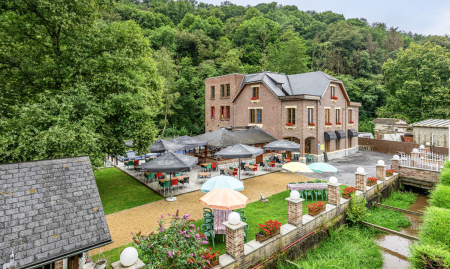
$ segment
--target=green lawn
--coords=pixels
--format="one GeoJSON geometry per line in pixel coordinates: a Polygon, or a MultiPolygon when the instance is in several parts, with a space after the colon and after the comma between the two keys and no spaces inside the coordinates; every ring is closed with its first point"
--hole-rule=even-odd
{"type": "Polygon", "coordinates": [[[163,199],[159,194],[146,187],[118,168],[107,168],[103,169],[95,170],[94,174],[99,191],[101,200],[104,208],[105,214],[109,214],[138,206],[163,199]]]}

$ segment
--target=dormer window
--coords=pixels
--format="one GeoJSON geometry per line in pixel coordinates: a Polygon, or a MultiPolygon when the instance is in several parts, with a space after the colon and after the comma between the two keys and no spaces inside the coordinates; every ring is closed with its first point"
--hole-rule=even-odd
{"type": "Polygon", "coordinates": [[[259,87],[253,87],[253,98],[259,99],[259,87]]]}
{"type": "Polygon", "coordinates": [[[277,86],[281,91],[282,89],[282,84],[278,83],[277,86]]]}

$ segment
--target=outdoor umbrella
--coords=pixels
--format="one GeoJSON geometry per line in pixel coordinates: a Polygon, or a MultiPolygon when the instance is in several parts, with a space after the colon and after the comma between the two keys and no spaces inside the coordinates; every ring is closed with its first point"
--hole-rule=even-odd
{"type": "MultiPolygon", "coordinates": [[[[218,152],[214,155],[216,158],[231,159],[235,158],[239,158],[239,165],[240,163],[240,158],[252,158],[260,155],[264,153],[263,149],[250,146],[241,144],[235,144],[237,145],[230,146],[218,152]]],[[[239,180],[240,178],[240,170],[242,169],[239,169],[239,180]]]]}
{"type": "MultiPolygon", "coordinates": [[[[198,163],[198,158],[181,154],[173,153],[174,152],[169,152],[149,162],[142,164],[139,168],[146,171],[151,172],[170,172],[170,181],[172,173],[177,172],[184,172],[189,171],[198,163]]],[[[171,195],[172,196],[166,199],[168,201],[174,201],[177,199],[171,195]]],[[[173,195],[173,189],[172,192],[173,195]]]]}
{"type": "Polygon", "coordinates": [[[185,149],[185,145],[173,142],[159,138],[150,146],[149,150],[153,153],[163,153],[167,151],[176,151],[183,150],[185,149]]]}
{"type": "Polygon", "coordinates": [[[280,140],[269,143],[266,145],[264,147],[265,150],[272,150],[291,151],[300,151],[300,144],[290,141],[282,139],[283,140],[280,140]]]}
{"type": "Polygon", "coordinates": [[[224,188],[232,189],[236,191],[240,191],[244,190],[244,186],[242,182],[238,180],[233,177],[227,176],[217,176],[208,180],[202,185],[201,192],[203,193],[207,193],[215,189],[224,188]]]}
{"type": "Polygon", "coordinates": [[[206,141],[202,140],[188,136],[183,136],[176,138],[169,140],[169,142],[171,142],[184,145],[186,149],[190,149],[199,147],[207,145],[209,143],[206,141]]]}
{"type": "Polygon", "coordinates": [[[212,209],[227,210],[232,210],[241,208],[245,207],[249,200],[246,196],[239,192],[232,189],[222,188],[218,189],[215,189],[209,192],[200,199],[200,203],[212,209]]]}
{"type": "MultiPolygon", "coordinates": [[[[282,169],[295,173],[302,172],[309,173],[313,173],[313,172],[306,164],[298,162],[292,162],[290,163],[284,164],[282,167],[282,169]]],[[[298,173],[297,175],[297,184],[298,182],[298,173]]]]}
{"type": "Polygon", "coordinates": [[[329,164],[321,162],[316,162],[318,163],[313,163],[307,166],[311,169],[311,170],[318,173],[327,172],[339,172],[339,170],[335,167],[329,164]]]}

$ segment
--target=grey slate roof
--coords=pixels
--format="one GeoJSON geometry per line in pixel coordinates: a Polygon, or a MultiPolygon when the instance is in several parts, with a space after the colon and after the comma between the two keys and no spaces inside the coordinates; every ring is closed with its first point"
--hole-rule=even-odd
{"type": "Polygon", "coordinates": [[[194,138],[207,141],[209,146],[218,148],[222,148],[238,144],[255,144],[276,141],[276,138],[271,135],[262,129],[256,126],[248,126],[244,127],[235,127],[221,128],[217,130],[199,135],[194,138]]]}
{"type": "Polygon", "coordinates": [[[264,82],[274,93],[277,96],[305,95],[322,96],[326,89],[330,81],[341,82],[341,81],[321,71],[290,75],[279,74],[267,71],[259,73],[245,75],[241,83],[239,90],[246,84],[258,82],[264,82]],[[278,88],[276,84],[282,84],[283,92],[278,88]]]}
{"type": "Polygon", "coordinates": [[[34,268],[62,258],[74,255],[112,242],[90,161],[88,156],[28,162],[0,165],[0,268],[9,261],[9,255],[14,251],[16,264],[16,268],[34,268]]]}
{"type": "Polygon", "coordinates": [[[411,126],[416,127],[435,127],[446,128],[450,126],[450,119],[430,119],[426,120],[418,122],[411,124],[411,126]]]}

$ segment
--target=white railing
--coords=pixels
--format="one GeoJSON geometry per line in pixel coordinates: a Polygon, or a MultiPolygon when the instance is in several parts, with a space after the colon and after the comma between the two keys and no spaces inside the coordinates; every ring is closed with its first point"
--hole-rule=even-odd
{"type": "Polygon", "coordinates": [[[436,171],[440,171],[444,165],[448,157],[447,155],[443,155],[429,152],[419,149],[419,153],[415,153],[414,156],[402,154],[400,158],[400,164],[401,166],[418,168],[423,169],[436,171]]]}

